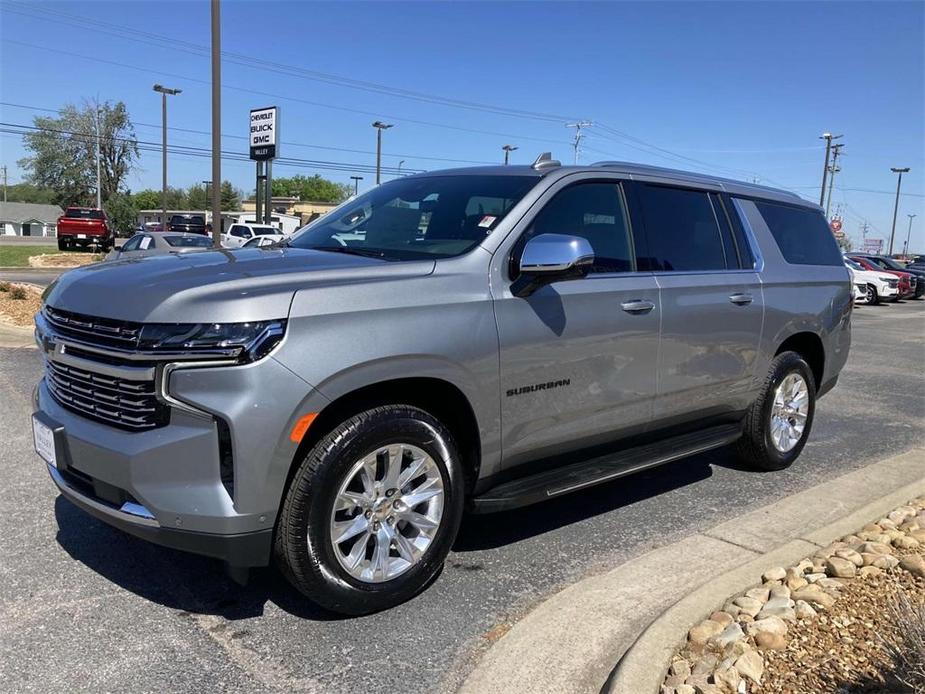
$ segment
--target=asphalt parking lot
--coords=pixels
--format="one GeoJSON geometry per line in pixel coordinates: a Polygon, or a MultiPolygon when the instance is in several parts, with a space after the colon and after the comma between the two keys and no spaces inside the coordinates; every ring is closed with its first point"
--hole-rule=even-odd
{"type": "Polygon", "coordinates": [[[811,440],[793,469],[765,475],[740,469],[726,449],[698,456],[545,504],[502,514],[468,517],[442,576],[420,597],[391,611],[363,618],[341,619],[310,606],[272,570],[260,571],[247,589],[229,582],[216,562],[149,545],[105,526],[58,497],[43,465],[31,450],[30,391],[42,372],[38,354],[32,349],[0,350],[0,473],[4,482],[0,494],[0,681],[6,691],[122,690],[140,692],[255,691],[394,692],[454,691],[484,649],[509,623],[548,595],[582,577],[877,460],[921,444],[925,428],[925,300],[855,309],[852,354],[837,389],[820,401],[811,440]]]}

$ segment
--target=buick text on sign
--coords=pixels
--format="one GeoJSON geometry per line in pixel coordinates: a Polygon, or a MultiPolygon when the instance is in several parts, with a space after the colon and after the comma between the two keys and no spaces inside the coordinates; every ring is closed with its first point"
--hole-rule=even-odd
{"type": "Polygon", "coordinates": [[[250,111],[249,132],[249,139],[250,159],[255,160],[268,160],[277,157],[278,107],[268,107],[250,111]]]}

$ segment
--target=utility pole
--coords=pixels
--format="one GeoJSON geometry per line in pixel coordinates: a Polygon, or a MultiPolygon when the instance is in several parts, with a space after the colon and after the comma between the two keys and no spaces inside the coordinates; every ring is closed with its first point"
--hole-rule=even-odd
{"type": "Polygon", "coordinates": [[[504,164],[505,166],[509,164],[509,156],[511,152],[517,150],[519,147],[508,144],[504,144],[502,148],[504,152],[504,164]]]}
{"type": "Polygon", "coordinates": [[[212,219],[212,234],[213,246],[217,248],[221,246],[222,221],[221,210],[221,55],[221,13],[220,0],[211,0],[211,93],[212,161],[212,176],[211,197],[212,219]]]}
{"type": "Polygon", "coordinates": [[[96,197],[97,209],[102,209],[101,198],[101,165],[100,161],[101,157],[101,138],[99,116],[99,104],[98,100],[95,104],[96,143],[96,189],[96,197]]]}
{"type": "Polygon", "coordinates": [[[580,151],[580,144],[583,137],[582,128],[586,128],[591,126],[593,122],[586,120],[582,120],[575,123],[566,124],[566,127],[575,128],[576,130],[573,146],[574,150],[574,162],[576,166],[579,163],[580,151]]]}
{"type": "Polygon", "coordinates": [[[6,203],[7,201],[7,166],[3,164],[2,168],[3,184],[3,202],[6,203]]]}
{"type": "Polygon", "coordinates": [[[908,254],[908,250],[911,234],[911,230],[912,226],[913,218],[917,216],[916,214],[906,214],[909,219],[909,224],[907,234],[907,238],[904,247],[903,254],[904,256],[908,254]]]}
{"type": "Polygon", "coordinates": [[[826,217],[828,220],[832,197],[832,193],[834,185],[835,175],[841,169],[837,165],[837,160],[844,144],[836,144],[832,146],[832,162],[829,171],[830,174],[828,195],[826,201],[826,217]]]}
{"type": "Polygon", "coordinates": [[[362,181],[364,177],[360,176],[350,176],[350,177],[354,182],[355,186],[355,190],[354,195],[358,195],[358,184],[361,179],[362,181]]]}
{"type": "Polygon", "coordinates": [[[825,199],[827,176],[829,169],[829,162],[832,144],[832,140],[841,138],[844,135],[833,135],[830,133],[825,133],[818,138],[826,140],[826,148],[824,165],[820,196],[820,206],[824,205],[825,199]]]}
{"type": "Polygon", "coordinates": [[[891,167],[891,171],[898,174],[897,186],[890,239],[888,255],[892,255],[893,251],[893,247],[898,208],[902,177],[902,174],[910,171],[910,167],[891,167]]]}
{"type": "Polygon", "coordinates": [[[380,184],[381,178],[381,156],[382,134],[383,130],[393,127],[393,124],[388,124],[377,120],[372,125],[377,131],[377,142],[376,165],[376,185],[380,184]]]}
{"type": "MultiPolygon", "coordinates": [[[[161,227],[162,231],[167,231],[167,192],[168,190],[167,179],[167,95],[179,95],[183,90],[168,88],[156,83],[153,87],[153,91],[161,93],[162,97],[162,212],[161,227]]],[[[215,155],[213,151],[213,159],[215,155]]]]}

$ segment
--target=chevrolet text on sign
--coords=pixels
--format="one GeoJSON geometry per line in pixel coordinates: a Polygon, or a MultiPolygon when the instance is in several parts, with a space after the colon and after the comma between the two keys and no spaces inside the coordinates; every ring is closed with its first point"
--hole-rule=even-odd
{"type": "Polygon", "coordinates": [[[250,159],[260,161],[274,159],[277,155],[278,107],[269,107],[250,111],[249,134],[250,159]]]}

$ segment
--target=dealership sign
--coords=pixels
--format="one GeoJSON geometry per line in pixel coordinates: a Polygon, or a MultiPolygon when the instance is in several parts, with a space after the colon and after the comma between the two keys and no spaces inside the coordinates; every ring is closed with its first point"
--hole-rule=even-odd
{"type": "Polygon", "coordinates": [[[278,153],[277,147],[278,139],[278,107],[268,107],[250,111],[249,132],[249,155],[251,160],[264,161],[274,159],[278,153]]]}
{"type": "Polygon", "coordinates": [[[880,255],[882,252],[884,243],[884,239],[868,238],[864,238],[861,249],[863,253],[880,255]]]}

